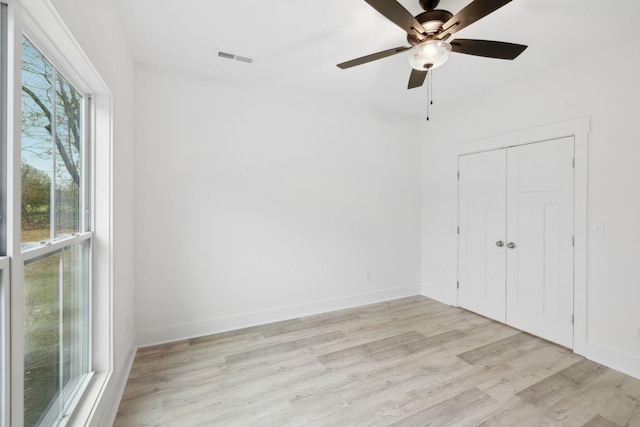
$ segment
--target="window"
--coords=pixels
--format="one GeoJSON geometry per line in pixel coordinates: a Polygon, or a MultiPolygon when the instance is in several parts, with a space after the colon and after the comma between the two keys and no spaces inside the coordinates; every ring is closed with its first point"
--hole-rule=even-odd
{"type": "Polygon", "coordinates": [[[8,415],[9,399],[9,386],[8,375],[10,371],[9,366],[9,310],[10,304],[8,291],[10,281],[9,260],[7,256],[7,204],[8,198],[7,187],[7,113],[7,34],[8,22],[7,7],[6,3],[0,3],[0,427],[9,425],[8,415]]]}
{"type": "Polygon", "coordinates": [[[25,2],[0,0],[0,427],[19,426],[101,425],[100,401],[111,380],[113,361],[112,327],[111,200],[111,159],[112,99],[109,89],[47,0],[25,2]]]}
{"type": "Polygon", "coordinates": [[[70,412],[76,399],[86,385],[91,374],[90,329],[90,312],[92,231],[88,220],[89,180],[85,122],[88,98],[64,77],[27,37],[22,39],[22,52],[21,191],[21,243],[24,268],[24,426],[55,425],[70,412]]]}

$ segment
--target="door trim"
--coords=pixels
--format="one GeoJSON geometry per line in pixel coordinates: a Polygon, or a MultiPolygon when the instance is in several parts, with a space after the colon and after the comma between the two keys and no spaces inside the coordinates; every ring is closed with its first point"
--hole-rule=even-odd
{"type": "MultiPolygon", "coordinates": [[[[456,144],[454,148],[456,160],[462,155],[499,149],[568,137],[574,137],[574,154],[575,158],[574,183],[574,234],[575,238],[574,255],[574,352],[583,355],[589,354],[589,346],[587,340],[587,244],[587,193],[588,177],[587,173],[588,163],[588,137],[590,129],[590,116],[575,119],[534,128],[479,139],[456,144]]],[[[456,291],[456,306],[458,304],[456,291]]]]}

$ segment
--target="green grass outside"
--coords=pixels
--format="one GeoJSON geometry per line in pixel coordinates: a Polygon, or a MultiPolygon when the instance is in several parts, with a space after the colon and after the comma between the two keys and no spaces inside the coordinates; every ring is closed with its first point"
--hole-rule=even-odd
{"type": "Polygon", "coordinates": [[[50,238],[50,229],[37,229],[35,230],[21,230],[21,242],[39,242],[50,238]]]}
{"type": "Polygon", "coordinates": [[[60,351],[59,338],[60,322],[58,285],[60,254],[58,253],[25,266],[25,365],[24,388],[25,417],[24,426],[34,426],[55,396],[59,389],[59,355],[60,351]]]}

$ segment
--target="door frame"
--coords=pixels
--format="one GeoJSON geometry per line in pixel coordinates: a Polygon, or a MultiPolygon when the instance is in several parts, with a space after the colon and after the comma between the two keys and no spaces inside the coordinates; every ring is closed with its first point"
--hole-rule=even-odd
{"type": "MultiPolygon", "coordinates": [[[[574,343],[573,352],[583,355],[588,352],[587,333],[587,247],[588,221],[587,215],[588,189],[588,137],[590,129],[590,116],[575,119],[534,128],[517,131],[456,144],[454,148],[457,163],[461,155],[470,154],[552,140],[567,137],[574,137],[574,156],[575,160],[574,179],[574,263],[574,343]]],[[[457,212],[459,216],[459,200],[457,212]]],[[[456,306],[458,296],[456,291],[456,306]]]]}

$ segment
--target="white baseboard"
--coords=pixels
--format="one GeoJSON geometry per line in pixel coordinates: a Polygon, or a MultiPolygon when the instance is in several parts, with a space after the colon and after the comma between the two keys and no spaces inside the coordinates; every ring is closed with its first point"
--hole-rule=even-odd
{"type": "Polygon", "coordinates": [[[445,291],[440,288],[433,287],[426,284],[423,284],[421,288],[421,294],[427,297],[448,305],[457,306],[457,295],[454,291],[453,293],[445,291]]]}
{"type": "Polygon", "coordinates": [[[416,285],[327,300],[317,301],[293,306],[273,308],[257,312],[247,313],[231,316],[212,318],[200,321],[175,325],[163,328],[138,331],[137,336],[137,346],[143,347],[197,337],[279,321],[322,313],[374,303],[396,299],[420,294],[420,287],[416,285]]]}
{"type": "Polygon", "coordinates": [[[640,359],[636,357],[612,350],[607,348],[590,342],[576,344],[574,350],[574,351],[588,359],[606,366],[623,373],[634,377],[640,379],[640,359]]]}

